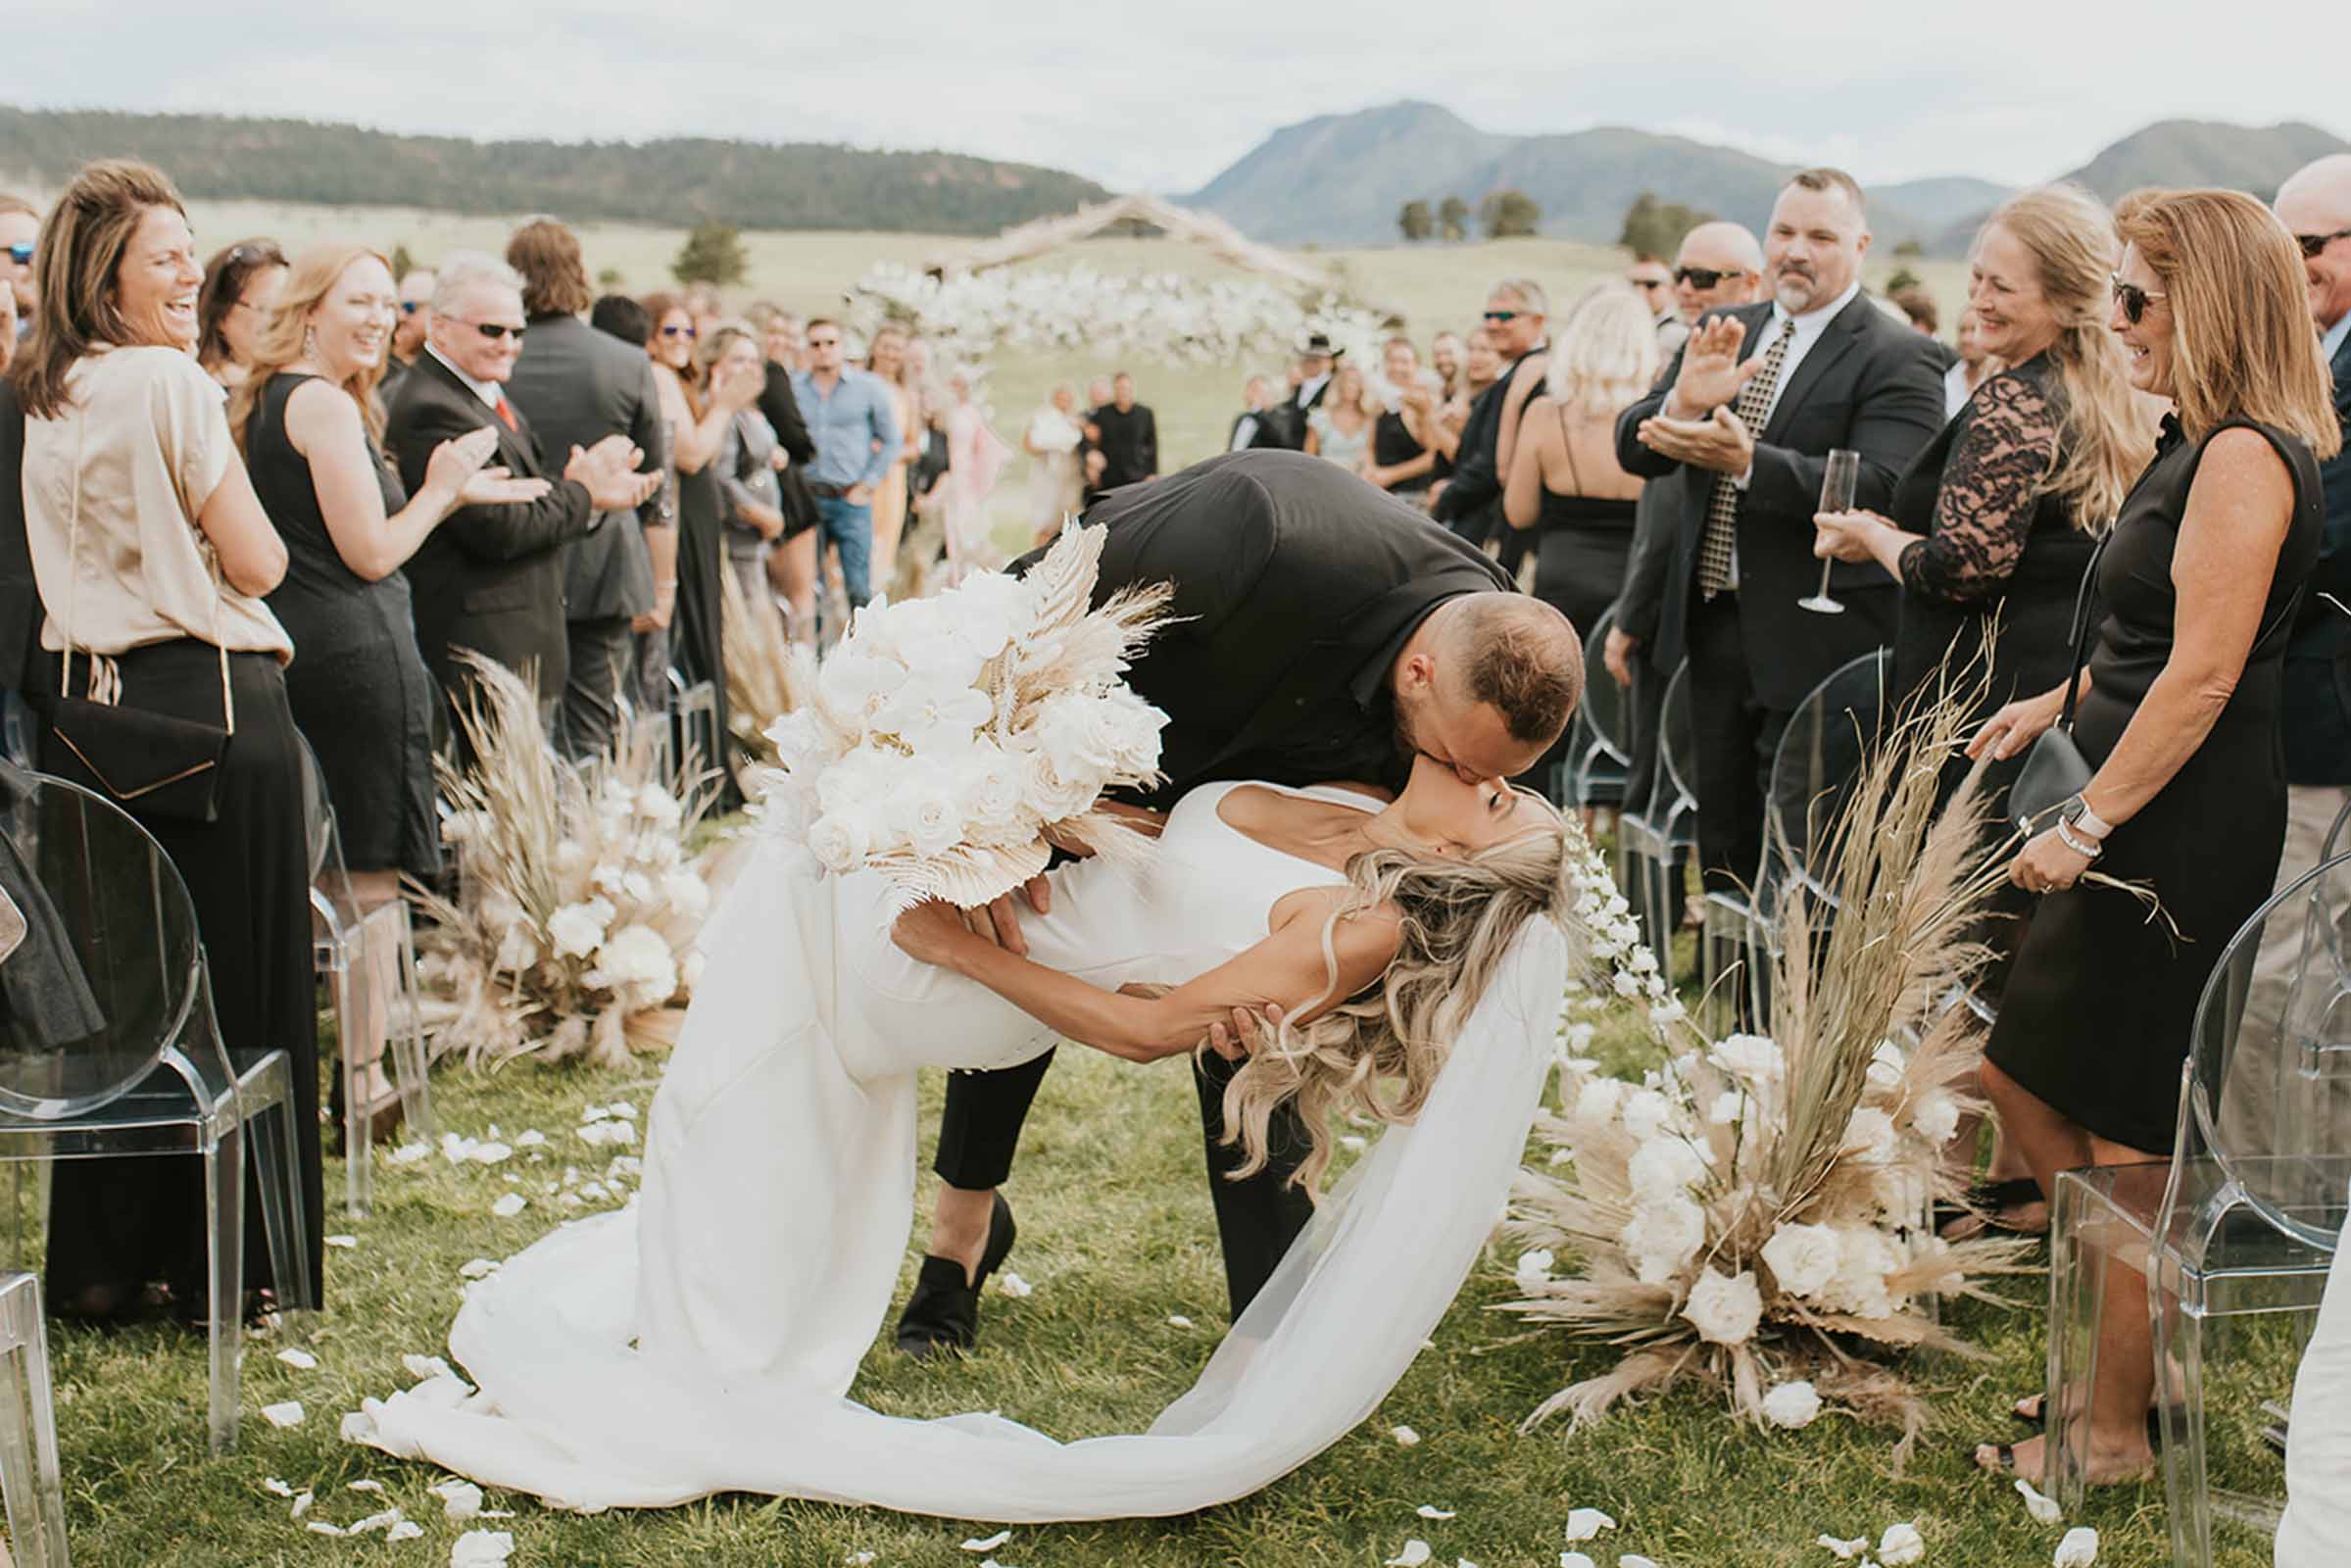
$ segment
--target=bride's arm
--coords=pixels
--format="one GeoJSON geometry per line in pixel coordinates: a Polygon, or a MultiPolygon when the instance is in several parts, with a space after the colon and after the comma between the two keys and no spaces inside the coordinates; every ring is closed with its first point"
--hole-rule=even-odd
{"type": "Polygon", "coordinates": [[[990,989],[1070,1040],[1130,1060],[1146,1061],[1194,1050],[1238,1009],[1277,1007],[1300,1025],[1375,981],[1397,951],[1397,917],[1383,910],[1342,919],[1331,934],[1339,974],[1331,985],[1321,937],[1332,905],[1325,899],[1301,899],[1264,942],[1160,997],[1145,997],[1108,991],[1025,958],[972,933],[953,906],[928,902],[900,916],[893,934],[898,945],[917,959],[945,966],[990,989]]]}

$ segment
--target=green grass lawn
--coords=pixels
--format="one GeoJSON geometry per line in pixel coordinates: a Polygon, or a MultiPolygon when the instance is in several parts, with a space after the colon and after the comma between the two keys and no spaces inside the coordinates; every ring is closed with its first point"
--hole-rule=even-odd
{"type": "MultiPolygon", "coordinates": [[[[1507,1256],[1470,1283],[1413,1368],[1363,1428],[1259,1495],[1187,1519],[1022,1528],[993,1555],[1005,1566],[1380,1563],[1419,1537],[1441,1564],[1552,1565],[1570,1507],[1605,1508],[1621,1528],[1582,1546],[1602,1565],[1635,1551],[1670,1568],[1741,1568],[1833,1562],[1815,1537],[1877,1535],[1891,1522],[1916,1521],[1934,1565],[2046,1564],[2060,1531],[2035,1525],[2008,1485],[1973,1471],[1965,1452],[1976,1439],[2015,1435],[2003,1412],[2010,1396],[2039,1386],[2037,1281],[2010,1282],[2027,1305],[2011,1311],[1965,1303],[1951,1318],[1991,1351],[1985,1363],[1921,1356],[1910,1370],[1933,1393],[1942,1422],[1899,1474],[1886,1434],[1832,1415],[1799,1432],[1765,1434],[1729,1420],[1719,1397],[1690,1387],[1637,1404],[1583,1434],[1516,1431],[1523,1414],[1563,1382],[1604,1367],[1608,1352],[1526,1334],[1492,1307],[1510,1297],[1507,1256]],[[1400,1423],[1422,1436],[1407,1449],[1389,1435],[1400,1423]],[[1417,1517],[1423,1503],[1456,1512],[1449,1522],[1417,1517]]],[[[218,1460],[205,1451],[203,1343],[177,1330],[54,1330],[61,1438],[74,1560],[98,1565],[443,1564],[460,1531],[427,1491],[441,1473],[337,1440],[339,1414],[408,1382],[403,1352],[441,1353],[466,1261],[514,1251],[571,1213],[545,1190],[602,1178],[613,1153],[575,1137],[583,1106],[624,1099],[645,1110],[661,1067],[649,1058],[629,1072],[512,1066],[492,1076],[447,1068],[435,1087],[441,1127],[474,1137],[541,1129],[550,1141],[495,1167],[425,1160],[380,1167],[376,1214],[357,1223],[331,1211],[326,1228],[359,1244],[327,1252],[329,1310],[249,1345],[240,1449],[218,1460]],[[271,1476],[317,1494],[313,1516],[345,1525],[393,1503],[425,1526],[423,1540],[398,1544],[308,1535],[263,1483],[271,1476]],[[308,1419],[287,1431],[260,1419],[263,1404],[300,1399],[308,1419]],[[289,1344],[315,1352],[318,1368],[297,1371],[274,1358],[289,1344]],[[497,1219],[490,1205],[511,1191],[531,1200],[519,1217],[497,1219]],[[382,1495],[346,1491],[361,1478],[382,1482],[382,1495]]],[[[879,1342],[857,1392],[878,1409],[916,1416],[991,1407],[1063,1438],[1140,1429],[1199,1373],[1224,1322],[1224,1290],[1204,1188],[1194,1098],[1179,1063],[1138,1069],[1073,1049],[1047,1079],[1011,1191],[1023,1233],[1009,1265],[1036,1287],[1026,1299],[989,1294],[979,1354],[938,1366],[906,1363],[879,1342]]],[[[977,1563],[958,1544],[994,1528],[746,1496],[656,1513],[575,1517],[493,1494],[488,1506],[513,1508],[516,1568],[735,1568],[835,1564],[868,1550],[877,1565],[977,1563]]],[[[2100,1529],[2106,1565],[2169,1561],[2160,1484],[2098,1494],[2082,1520],[2100,1529]]],[[[2237,1450],[2253,1401],[2277,1389],[2238,1379],[2227,1398],[2237,1450]]],[[[1618,1018],[1599,1047],[1612,1063],[1638,1059],[1637,1033],[1618,1018]]],[[[2268,1562],[2267,1544],[2228,1535],[2221,1561],[2241,1568],[2268,1562]]],[[[2278,1489],[2277,1464],[2249,1458],[2229,1464],[2234,1484],[2278,1489]]],[[[2291,1364],[2271,1347],[2272,1378],[2291,1364]]]]}

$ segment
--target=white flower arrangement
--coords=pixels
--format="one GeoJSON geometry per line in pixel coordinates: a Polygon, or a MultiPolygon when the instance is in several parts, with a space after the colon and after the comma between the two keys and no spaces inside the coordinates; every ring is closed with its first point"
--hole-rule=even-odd
{"type": "Polygon", "coordinates": [[[453,809],[444,833],[461,861],[460,893],[454,904],[420,892],[417,901],[435,919],[420,941],[420,974],[448,1000],[438,1037],[479,1062],[526,1054],[553,1060],[582,1054],[607,1064],[671,1040],[700,964],[695,946],[711,899],[699,862],[686,844],[711,800],[710,787],[664,776],[651,745],[633,737],[616,740],[611,752],[574,768],[549,750],[532,690],[493,662],[475,660],[478,682],[469,710],[461,715],[474,759],[468,767],[439,759],[442,788],[453,809]]]}
{"type": "Polygon", "coordinates": [[[866,607],[823,664],[803,672],[808,702],[769,727],[778,764],[756,781],[762,825],[803,845],[826,874],[878,869],[906,905],[933,896],[971,908],[1008,892],[1046,867],[1053,836],[1113,853],[1136,853],[1143,842],[1095,810],[1104,790],[1155,782],[1163,715],[1120,679],[1129,660],[1162,616],[1166,589],[1123,590],[1090,611],[1104,531],[1071,525],[1025,578],[982,571],[931,598],[866,607]]]}
{"type": "Polygon", "coordinates": [[[1965,707],[1940,701],[1900,719],[1868,764],[1824,857],[1836,902],[1834,918],[1788,898],[1772,991],[1771,1032],[1697,1039],[1660,983],[1600,865],[1585,868],[1580,911],[1618,995],[1630,988],[1672,1055],[1637,1083],[1604,1076],[1596,1060],[1561,1055],[1557,1113],[1542,1113],[1504,1232],[1519,1249],[1543,1249],[1559,1261],[1540,1277],[1516,1271],[1511,1312],[1628,1348],[1614,1368],[1559,1391],[1526,1424],[1564,1412],[1578,1425],[1599,1419],[1618,1398],[1693,1374],[1726,1389],[1740,1415],[1782,1429],[1809,1424],[1827,1399],[1904,1427],[1904,1447],[1924,1425],[1925,1408],[1899,1372],[1865,1349],[1962,1348],[1928,1308],[1936,1295],[1984,1295],[1983,1277],[2020,1269],[2025,1244],[1990,1236],[1946,1243],[1930,1227],[1930,1199],[1955,1195],[1939,1157],[1968,1104],[1956,1087],[1975,1067],[1978,1024],[1948,997],[1984,959],[1972,926],[2002,867],[1984,863],[1972,792],[1937,814],[1938,774],[1964,724],[1965,707]]]}

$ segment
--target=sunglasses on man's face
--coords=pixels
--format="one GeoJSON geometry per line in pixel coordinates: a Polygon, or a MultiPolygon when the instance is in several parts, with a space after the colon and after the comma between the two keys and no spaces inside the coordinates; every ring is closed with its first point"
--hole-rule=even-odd
{"type": "Polygon", "coordinates": [[[1524,313],[1510,310],[1489,310],[1483,313],[1483,320],[1492,323],[1506,323],[1515,319],[1524,313]]]}
{"type": "Polygon", "coordinates": [[[1674,276],[1676,283],[1687,283],[1699,290],[1711,290],[1727,280],[1748,276],[1746,270],[1720,270],[1692,267],[1683,267],[1676,270],[1674,276]]]}
{"type": "Polygon", "coordinates": [[[424,307],[425,302],[409,300],[399,301],[398,308],[401,314],[405,316],[412,316],[424,307]]]}
{"type": "Polygon", "coordinates": [[[9,258],[19,267],[28,266],[34,254],[35,246],[30,243],[19,243],[6,247],[9,258]]]}
{"type": "Polygon", "coordinates": [[[2298,234],[2294,236],[2305,259],[2316,259],[2336,239],[2351,237],[2351,228],[2344,228],[2324,234],[2298,234]]]}
{"type": "Polygon", "coordinates": [[[2114,299],[2120,306],[2128,322],[2134,326],[2140,324],[2150,303],[2164,301],[2169,297],[2164,292],[2149,291],[2114,275],[2110,280],[2114,299]]]}
{"type": "Polygon", "coordinates": [[[470,323],[482,337],[495,341],[511,337],[518,347],[527,329],[520,325],[510,325],[493,322],[470,323]]]}
{"type": "Polygon", "coordinates": [[[1672,287],[1672,280],[1646,277],[1635,277],[1628,280],[1636,287],[1644,291],[1653,291],[1672,287]]]}

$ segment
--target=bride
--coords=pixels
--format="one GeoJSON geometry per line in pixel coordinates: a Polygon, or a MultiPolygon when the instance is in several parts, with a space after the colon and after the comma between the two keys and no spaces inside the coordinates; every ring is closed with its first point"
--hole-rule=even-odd
{"type": "Polygon", "coordinates": [[[453,1352],[479,1388],[437,1379],[347,1417],[347,1436],[574,1509],[662,1505],[735,1490],[1008,1523],[1186,1513],[1256,1491],[1347,1434],[1402,1375],[1482,1248],[1504,1199],[1549,1064],[1580,887],[1569,829],[1543,800],[1494,782],[1470,783],[1424,756],[1393,802],[1349,786],[1201,785],[1179,800],[1140,868],[1091,859],[1055,869],[1021,957],[971,933],[954,906],[928,903],[891,919],[890,888],[872,871],[821,879],[803,849],[765,836],[704,936],[707,970],[648,1121],[645,1183],[636,1206],[559,1228],[472,1288],[450,1334],[453,1352]],[[1228,1089],[1227,1123],[1260,1166],[1272,1110],[1295,1097],[1315,1144],[1298,1176],[1311,1184],[1327,1164],[1330,1114],[1351,1108],[1397,1125],[1346,1176],[1190,1391],[1142,1434],[1065,1443],[991,1412],[925,1421],[883,1416],[844,1396],[883,1321],[905,1255],[914,1194],[917,1068],[1004,1067],[1068,1039],[1137,1062],[1192,1052],[1240,1007],[1278,1019],[1228,1089]]]}

